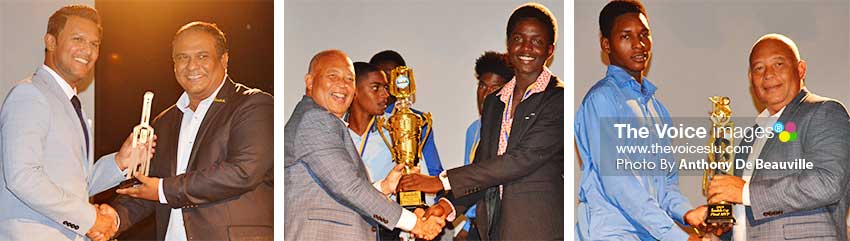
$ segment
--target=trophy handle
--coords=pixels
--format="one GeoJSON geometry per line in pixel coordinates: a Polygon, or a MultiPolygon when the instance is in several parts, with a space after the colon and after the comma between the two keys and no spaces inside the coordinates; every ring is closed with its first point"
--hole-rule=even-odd
{"type": "Polygon", "coordinates": [[[427,141],[429,135],[430,135],[433,124],[432,117],[430,112],[426,112],[422,114],[422,116],[423,120],[427,126],[426,130],[422,139],[421,143],[420,143],[418,152],[421,157],[422,155],[422,151],[424,148],[425,144],[427,141]]]}
{"type": "Polygon", "coordinates": [[[392,155],[393,160],[398,160],[397,154],[393,151],[391,143],[388,140],[386,136],[383,131],[384,127],[386,126],[384,117],[382,116],[376,116],[376,126],[379,133],[382,139],[390,151],[392,155]]]}
{"type": "Polygon", "coordinates": [[[155,129],[151,128],[149,134],[148,132],[148,137],[149,139],[144,153],[144,157],[142,160],[143,165],[142,166],[142,171],[141,171],[144,175],[145,176],[149,176],[150,166],[150,162],[152,158],[150,151],[152,147],[153,140],[154,134],[154,130],[155,129]]]}

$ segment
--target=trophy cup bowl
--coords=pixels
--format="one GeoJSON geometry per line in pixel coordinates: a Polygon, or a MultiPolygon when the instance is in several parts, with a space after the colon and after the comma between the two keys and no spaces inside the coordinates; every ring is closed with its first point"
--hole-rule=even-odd
{"type": "Polygon", "coordinates": [[[130,151],[130,158],[131,162],[127,167],[127,173],[124,180],[119,184],[119,188],[126,188],[141,184],[141,183],[138,179],[134,177],[137,173],[148,177],[151,157],[150,151],[152,147],[154,134],[154,129],[149,125],[151,104],[154,94],[149,91],[144,94],[142,111],[140,124],[134,127],[132,139],[132,147],[130,151]]]}

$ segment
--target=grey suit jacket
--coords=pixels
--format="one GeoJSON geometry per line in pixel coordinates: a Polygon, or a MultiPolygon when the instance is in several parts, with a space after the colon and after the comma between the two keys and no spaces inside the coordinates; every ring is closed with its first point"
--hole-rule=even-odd
{"type": "Polygon", "coordinates": [[[349,133],[341,120],[314,102],[312,98],[304,96],[298,104],[285,126],[285,215],[285,240],[376,240],[375,228],[370,225],[376,223],[390,229],[394,228],[401,216],[402,208],[397,204],[389,200],[376,190],[368,180],[367,172],[351,140],[349,133]]]}
{"type": "Polygon", "coordinates": [[[846,240],[846,217],[848,206],[848,176],[850,172],[850,117],[844,106],[838,101],[813,94],[803,89],[793,101],[786,106],[778,121],[784,123],[795,122],[798,137],[796,141],[782,142],[775,138],[768,139],[758,158],[768,162],[792,162],[796,159],[803,159],[813,163],[813,169],[769,170],[765,169],[754,170],[749,188],[751,204],[747,209],[747,232],[748,240],[846,240]]]}
{"type": "Polygon", "coordinates": [[[2,160],[0,164],[0,209],[0,240],[85,240],[85,234],[95,222],[96,210],[88,201],[90,196],[116,185],[124,178],[114,160],[114,155],[106,156],[94,164],[87,155],[82,126],[69,100],[58,84],[46,70],[40,67],[31,78],[20,81],[9,92],[0,111],[0,143],[2,147],[2,160]]]}

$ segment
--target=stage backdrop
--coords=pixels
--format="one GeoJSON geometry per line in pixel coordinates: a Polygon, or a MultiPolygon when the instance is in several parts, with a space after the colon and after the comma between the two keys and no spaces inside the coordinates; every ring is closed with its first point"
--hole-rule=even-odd
{"type": "MultiPolygon", "coordinates": [[[[417,99],[414,108],[432,113],[434,122],[434,136],[444,169],[463,165],[465,131],[471,122],[478,118],[475,93],[477,84],[474,74],[474,61],[485,51],[506,52],[505,33],[508,18],[514,9],[527,1],[522,0],[428,1],[389,1],[377,0],[357,1],[297,0],[284,2],[285,71],[284,75],[285,119],[288,119],[294,108],[305,92],[304,79],[311,57],[317,52],[328,49],[339,49],[348,53],[352,60],[368,62],[372,55],[386,49],[398,51],[414,71],[417,87],[417,99]]],[[[571,86],[571,76],[564,76],[563,65],[563,1],[537,1],[549,8],[557,19],[559,27],[557,44],[551,70],[571,86]]]]}
{"type": "MultiPolygon", "coordinates": [[[[656,97],[666,106],[673,117],[696,117],[707,118],[711,107],[707,97],[714,95],[724,95],[732,98],[731,106],[734,117],[754,117],[761,111],[755,105],[749,92],[748,65],[748,55],[753,43],[761,36],[768,33],[782,33],[797,42],[802,58],[808,62],[806,85],[815,93],[841,100],[845,105],[850,104],[850,57],[850,2],[843,0],[825,0],[807,1],[779,0],[775,1],[757,0],[722,1],[707,2],[701,1],[668,1],[646,0],[645,4],[653,39],[651,67],[647,77],[658,86],[656,97]]],[[[605,75],[607,58],[600,49],[598,16],[605,3],[601,1],[580,0],[575,3],[575,83],[574,106],[577,110],[588,89],[605,75]]],[[[704,204],[706,199],[701,193],[701,176],[680,176],[680,190],[695,205],[704,204]]],[[[577,193],[580,168],[576,162],[575,183],[577,193]]]]}

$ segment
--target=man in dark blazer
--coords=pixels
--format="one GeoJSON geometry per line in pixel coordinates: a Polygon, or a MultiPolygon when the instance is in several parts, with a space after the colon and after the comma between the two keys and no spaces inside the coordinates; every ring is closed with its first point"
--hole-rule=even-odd
{"type": "Polygon", "coordinates": [[[267,93],[233,82],[227,75],[228,56],[225,36],[214,23],[192,22],[180,28],[174,36],[172,54],[176,79],[185,91],[175,104],[158,115],[152,124],[158,136],[156,152],[151,162],[150,177],[137,176],[143,184],[131,188],[119,189],[118,194],[124,194],[111,203],[120,218],[119,231],[123,231],[154,212],[156,216],[156,236],[158,240],[273,240],[273,97],[267,93]]]}
{"type": "Polygon", "coordinates": [[[788,168],[760,168],[756,166],[751,170],[736,170],[733,176],[718,176],[713,179],[708,190],[710,203],[724,202],[739,204],[733,213],[738,216],[730,236],[728,232],[725,238],[736,240],[847,240],[846,218],[850,199],[848,192],[848,174],[850,170],[850,116],[842,103],[836,100],[816,95],[805,88],[806,62],[801,58],[796,44],[789,38],[780,34],[767,34],[759,39],[752,47],[749,58],[749,76],[752,92],[759,104],[766,108],[756,119],[757,128],[772,128],[774,136],[741,142],[742,150],[750,150],[749,153],[736,153],[736,160],[744,160],[751,163],[789,164],[803,160],[811,164],[810,169],[804,166],[788,168]]]}
{"type": "MultiPolygon", "coordinates": [[[[532,3],[521,6],[515,10],[508,21],[507,33],[507,54],[516,76],[501,89],[486,97],[482,114],[481,139],[472,164],[448,170],[437,177],[418,175],[405,175],[399,183],[400,189],[433,192],[448,190],[450,200],[457,212],[463,213],[468,206],[478,203],[476,223],[482,240],[552,240],[563,239],[564,180],[563,175],[563,98],[564,84],[544,66],[554,52],[557,28],[555,18],[544,6],[532,3]]],[[[451,213],[449,202],[441,201],[427,211],[426,215],[446,215],[451,213]]]]}

